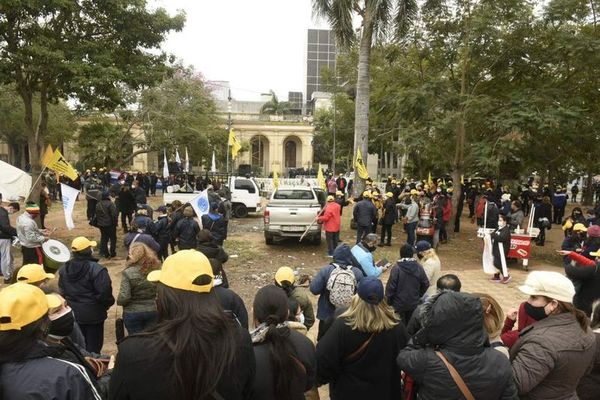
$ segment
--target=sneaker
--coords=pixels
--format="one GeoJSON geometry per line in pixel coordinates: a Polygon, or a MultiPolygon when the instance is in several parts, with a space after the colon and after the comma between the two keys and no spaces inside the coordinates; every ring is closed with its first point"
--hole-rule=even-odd
{"type": "Polygon", "coordinates": [[[391,243],[387,243],[384,245],[390,247],[391,245],[391,243]]]}
{"type": "Polygon", "coordinates": [[[500,283],[502,280],[499,273],[496,273],[490,280],[491,282],[496,283],[500,283]]]}
{"type": "Polygon", "coordinates": [[[384,243],[380,243],[379,242],[378,247],[384,247],[384,243]]]}
{"type": "Polygon", "coordinates": [[[511,280],[511,276],[510,275],[505,277],[501,280],[502,285],[503,284],[506,284],[511,280]]]}

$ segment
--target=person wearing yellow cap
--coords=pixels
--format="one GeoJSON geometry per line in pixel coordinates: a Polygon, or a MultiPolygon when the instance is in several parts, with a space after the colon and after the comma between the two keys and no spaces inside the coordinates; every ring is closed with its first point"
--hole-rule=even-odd
{"type": "Polygon", "coordinates": [[[4,399],[69,399],[73,398],[100,400],[100,395],[92,382],[92,376],[80,365],[58,359],[48,346],[40,341],[49,326],[48,310],[61,306],[61,300],[53,295],[46,295],[38,287],[24,283],[17,283],[0,290],[0,363],[2,367],[0,371],[0,397],[4,399]]]}
{"type": "Polygon", "coordinates": [[[397,214],[396,201],[392,192],[388,192],[386,195],[386,199],[383,205],[381,221],[382,228],[381,229],[381,234],[379,246],[391,246],[391,240],[392,228],[395,223],[397,219],[397,214]]]}
{"type": "Polygon", "coordinates": [[[161,400],[206,398],[211,392],[213,398],[234,399],[246,398],[253,385],[255,358],[249,333],[223,310],[213,289],[214,276],[208,258],[198,251],[190,249],[180,251],[166,258],[161,269],[148,273],[148,280],[157,284],[157,294],[156,301],[159,317],[157,325],[142,335],[131,335],[119,343],[117,357],[111,380],[109,399],[146,399],[161,400]]]}
{"type": "Polygon", "coordinates": [[[107,310],[114,304],[115,300],[112,294],[112,283],[107,269],[98,263],[98,259],[93,257],[93,249],[97,243],[82,236],[74,239],[71,245],[72,257],[61,269],[59,275],[59,287],[63,295],[74,311],[76,319],[85,338],[86,350],[96,353],[100,353],[104,339],[104,322],[107,318],[107,310]]]}
{"type": "Polygon", "coordinates": [[[328,256],[332,258],[333,253],[339,242],[340,229],[341,225],[341,207],[335,200],[334,196],[330,195],[327,198],[327,203],[323,210],[317,219],[318,223],[323,225],[325,232],[328,250],[328,256]]]}
{"type": "Polygon", "coordinates": [[[296,279],[294,271],[289,267],[280,267],[275,274],[275,281],[276,285],[284,289],[288,297],[295,300],[299,305],[304,316],[304,324],[308,330],[311,328],[315,321],[314,311],[310,300],[305,290],[302,288],[295,286],[295,281],[296,279]]]}
{"type": "Polygon", "coordinates": [[[571,234],[572,229],[575,224],[580,223],[586,225],[585,217],[581,208],[579,207],[574,207],[572,211],[570,216],[565,219],[562,223],[562,228],[565,238],[571,234]]]}
{"type": "Polygon", "coordinates": [[[353,209],[353,219],[357,226],[357,231],[356,242],[357,244],[368,234],[372,232],[373,226],[373,222],[377,216],[377,210],[371,199],[371,191],[364,191],[361,200],[357,203],[356,203],[353,209]]]}
{"type": "Polygon", "coordinates": [[[31,284],[41,288],[46,286],[48,280],[54,279],[55,275],[50,273],[45,272],[42,265],[36,264],[26,264],[21,267],[17,272],[17,277],[16,281],[31,284]]]}
{"type": "Polygon", "coordinates": [[[563,241],[561,246],[561,250],[568,251],[573,251],[582,252],[585,242],[587,235],[587,229],[585,225],[581,223],[578,223],[573,226],[569,235],[565,237],[563,241]]]}

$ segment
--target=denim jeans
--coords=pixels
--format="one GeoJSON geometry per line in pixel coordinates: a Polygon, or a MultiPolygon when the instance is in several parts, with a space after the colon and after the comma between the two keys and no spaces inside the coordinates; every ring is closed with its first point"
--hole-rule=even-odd
{"type": "Polygon", "coordinates": [[[339,231],[337,232],[326,232],[326,238],[328,249],[328,255],[333,255],[333,253],[339,242],[339,231]]]}
{"type": "Polygon", "coordinates": [[[416,232],[417,222],[413,222],[405,225],[406,230],[407,234],[407,243],[411,245],[411,246],[415,246],[416,232]]]}
{"type": "Polygon", "coordinates": [[[123,321],[129,335],[141,332],[145,330],[156,322],[158,318],[158,313],[155,311],[148,312],[123,312],[123,321]]]}

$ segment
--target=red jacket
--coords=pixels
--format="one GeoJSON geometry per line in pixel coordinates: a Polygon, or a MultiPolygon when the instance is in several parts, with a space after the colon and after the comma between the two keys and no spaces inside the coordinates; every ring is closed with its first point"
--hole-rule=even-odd
{"type": "Polygon", "coordinates": [[[529,316],[525,311],[524,302],[520,304],[518,314],[518,329],[513,331],[514,324],[516,322],[508,318],[505,319],[504,326],[500,337],[502,341],[509,349],[516,343],[519,338],[519,334],[523,329],[537,321],[529,316]]]}
{"type": "Polygon", "coordinates": [[[446,204],[443,208],[443,221],[445,222],[449,222],[451,217],[452,209],[452,203],[450,199],[447,199],[446,204]]]}
{"type": "Polygon", "coordinates": [[[318,222],[323,223],[323,226],[326,232],[339,232],[341,224],[341,218],[340,214],[341,212],[341,208],[339,204],[335,202],[328,202],[324,210],[323,215],[318,218],[318,222]]]}

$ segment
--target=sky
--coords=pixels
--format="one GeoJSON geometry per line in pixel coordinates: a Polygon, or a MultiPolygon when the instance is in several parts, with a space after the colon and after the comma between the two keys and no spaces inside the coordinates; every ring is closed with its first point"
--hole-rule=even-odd
{"type": "Polygon", "coordinates": [[[273,89],[280,99],[287,100],[288,91],[305,91],[305,75],[307,28],[327,28],[327,24],[312,17],[311,0],[155,0],[149,2],[152,7],[163,7],[172,14],[182,9],[186,14],[186,24],[181,32],[171,33],[164,44],[163,49],[183,60],[184,65],[192,65],[209,80],[229,81],[232,89],[232,97],[238,100],[259,100],[260,94],[273,89]]]}

